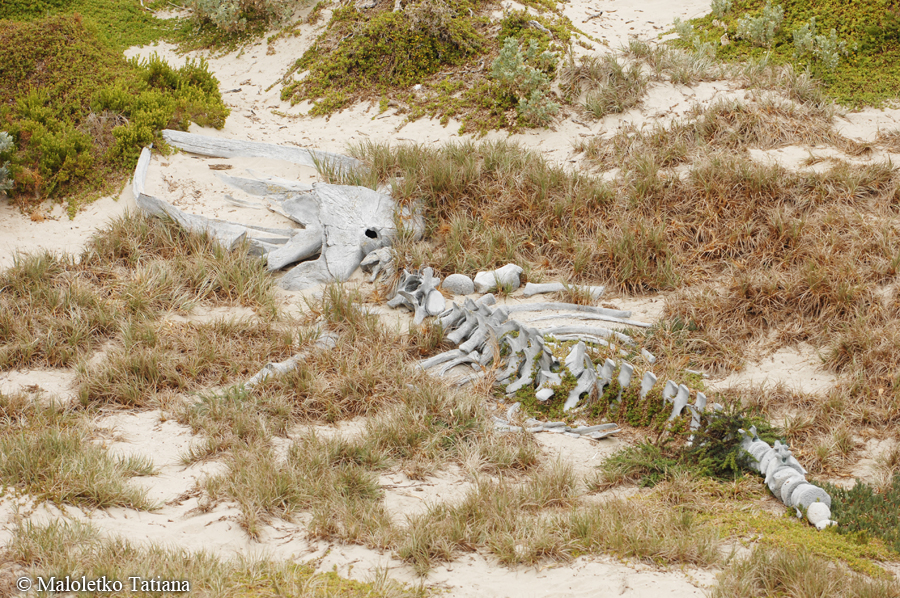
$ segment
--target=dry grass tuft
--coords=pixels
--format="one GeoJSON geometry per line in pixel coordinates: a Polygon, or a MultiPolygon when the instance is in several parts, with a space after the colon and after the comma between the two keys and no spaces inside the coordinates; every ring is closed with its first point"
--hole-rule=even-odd
{"type": "Polygon", "coordinates": [[[818,558],[803,550],[769,549],[757,546],[753,548],[749,556],[741,559],[734,559],[719,577],[718,583],[711,593],[711,598],[721,598],[737,596],[765,596],[788,595],[798,598],[810,598],[826,596],[841,596],[849,598],[887,598],[897,596],[900,590],[896,581],[878,580],[857,574],[818,558]]]}
{"type": "Polygon", "coordinates": [[[109,351],[97,365],[80,367],[78,381],[78,399],[83,406],[96,405],[131,407],[147,407],[155,404],[158,393],[185,392],[233,383],[250,377],[270,361],[282,361],[295,352],[292,333],[267,322],[217,320],[210,323],[197,324],[193,323],[134,324],[124,329],[120,337],[123,346],[109,351]]]}
{"type": "Polygon", "coordinates": [[[573,64],[563,67],[560,71],[560,87],[566,97],[570,100],[584,95],[583,107],[593,118],[599,119],[609,114],[617,114],[639,106],[646,92],[647,82],[640,65],[636,63],[622,65],[612,53],[601,56],[582,56],[578,65],[573,64]]]}
{"type": "Polygon", "coordinates": [[[144,510],[155,507],[146,496],[146,491],[129,484],[129,477],[153,475],[154,469],[150,459],[135,457],[113,457],[104,448],[93,442],[90,425],[84,416],[77,414],[57,403],[42,405],[21,396],[0,395],[0,478],[5,488],[29,494],[37,500],[90,508],[126,507],[144,510]]]}
{"type": "MultiPolygon", "coordinates": [[[[154,544],[138,546],[121,537],[105,535],[89,524],[52,522],[45,526],[20,521],[13,529],[6,557],[34,578],[55,576],[62,579],[76,571],[90,579],[105,577],[110,580],[123,580],[123,591],[109,594],[116,597],[133,596],[129,576],[137,576],[147,580],[189,580],[191,594],[203,596],[283,595],[316,598],[399,598],[423,596],[421,591],[411,589],[391,580],[382,572],[376,572],[371,581],[363,583],[342,578],[333,572],[316,574],[315,563],[302,564],[291,561],[282,562],[238,556],[230,560],[223,560],[206,552],[192,552],[154,544]]],[[[138,592],[142,596],[159,594],[155,592],[138,592]]]]}
{"type": "Polygon", "coordinates": [[[117,333],[124,323],[157,318],[166,311],[185,312],[199,303],[251,306],[269,317],[274,315],[273,283],[262,264],[246,257],[240,249],[230,252],[220,247],[208,236],[185,233],[176,224],[133,214],[118,219],[99,232],[79,257],[43,253],[17,257],[14,265],[0,275],[0,370],[22,367],[70,367],[117,333]]]}

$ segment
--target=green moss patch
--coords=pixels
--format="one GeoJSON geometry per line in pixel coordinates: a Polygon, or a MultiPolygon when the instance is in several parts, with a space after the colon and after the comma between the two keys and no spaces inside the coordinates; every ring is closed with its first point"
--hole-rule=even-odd
{"type": "Polygon", "coordinates": [[[141,147],[158,140],[158,132],[165,128],[186,129],[190,122],[221,128],[228,113],[218,92],[218,83],[203,63],[188,62],[183,68],[174,69],[156,57],[144,62],[128,61],[104,42],[96,27],[80,17],[63,15],[25,22],[0,21],[0,128],[12,136],[15,146],[11,159],[12,197],[22,204],[47,197],[67,198],[72,211],[79,201],[110,189],[111,183],[122,179],[134,164],[141,147]]]}
{"type": "Polygon", "coordinates": [[[783,20],[777,29],[771,47],[758,46],[738,37],[738,19],[761,16],[766,0],[735,0],[729,10],[717,17],[712,14],[693,21],[703,41],[715,43],[718,57],[729,59],[762,58],[767,55],[774,63],[791,63],[810,70],[822,79],[826,92],[838,102],[848,106],[877,105],[900,96],[900,12],[894,3],[883,0],[872,1],[862,0],[790,0],[772,1],[773,6],[780,5],[783,9],[783,20]],[[817,35],[828,36],[833,28],[838,41],[846,42],[846,51],[833,71],[811,52],[798,52],[794,42],[794,34],[806,26],[814,16],[817,35]],[[731,42],[722,47],[719,40],[724,32],[731,42]]]}

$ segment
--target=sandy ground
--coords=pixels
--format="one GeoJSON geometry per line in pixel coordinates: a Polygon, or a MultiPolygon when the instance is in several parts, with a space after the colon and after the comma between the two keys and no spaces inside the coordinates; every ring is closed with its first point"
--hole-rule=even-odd
{"type": "MultiPolygon", "coordinates": [[[[376,567],[387,567],[394,578],[414,582],[413,571],[388,555],[356,546],[335,546],[306,540],[302,521],[278,521],[264,531],[261,541],[252,542],[237,523],[237,508],[227,504],[204,511],[195,490],[197,481],[224,466],[216,461],[184,467],[179,458],[196,439],[186,427],[163,417],[159,411],[141,411],[100,417],[98,440],[117,453],[150,455],[160,474],[137,480],[162,507],[146,514],[123,509],[88,512],[22,504],[8,497],[0,500],[0,541],[5,541],[15,510],[21,508],[37,521],[64,516],[91,520],[102,529],[139,541],[154,541],[229,555],[244,554],[303,560],[321,558],[320,568],[366,580],[376,567]]],[[[318,26],[302,25],[297,36],[277,39],[270,50],[264,41],[227,55],[178,54],[171,44],[128,49],[127,57],[146,57],[156,52],[175,65],[201,55],[206,56],[232,111],[222,131],[192,126],[191,131],[220,137],[270,142],[344,152],[348,145],[366,140],[436,144],[460,139],[458,121],[442,127],[437,120],[424,119],[410,123],[392,109],[380,114],[376,106],[359,105],[327,118],[302,116],[309,105],[292,106],[280,99],[279,79],[312,42],[328,17],[327,12],[318,26]]],[[[686,569],[663,571],[600,557],[582,557],[571,563],[516,569],[500,567],[483,555],[473,554],[432,572],[425,582],[448,596],[674,596],[701,596],[714,579],[715,572],[686,569]]],[[[216,173],[243,176],[260,173],[306,182],[315,181],[315,170],[270,160],[212,160],[181,153],[154,159],[147,181],[148,191],[189,212],[241,222],[284,227],[285,220],[266,211],[237,207],[226,199],[255,200],[222,183],[216,173]],[[223,171],[209,168],[221,163],[232,167],[223,171]]],[[[579,168],[582,158],[573,151],[573,143],[586,136],[609,134],[627,124],[642,126],[678,117],[696,105],[745,94],[729,81],[715,81],[688,87],[653,82],[641,108],[590,123],[571,118],[557,123],[552,129],[524,132],[511,138],[570,168],[579,168]]],[[[128,185],[119,196],[99,199],[70,220],[61,208],[46,209],[41,223],[0,201],[0,268],[11,265],[17,253],[42,249],[77,252],[96,229],[135,205],[128,185]]],[[[706,0],[650,0],[638,3],[621,0],[572,0],[562,6],[575,25],[599,41],[592,50],[606,53],[626,43],[631,36],[654,39],[670,27],[672,19],[697,17],[709,10],[706,0]]],[[[834,381],[808,346],[782,350],[730,377],[709,381],[713,389],[736,384],[787,384],[815,394],[826,390],[834,381]]],[[[430,502],[459,499],[472,482],[470,475],[457,466],[420,481],[409,480],[402,472],[390,471],[381,477],[388,508],[398,518],[424,510],[430,502]]],[[[547,456],[570,460],[581,474],[589,471],[624,442],[614,438],[598,442],[545,434],[538,437],[547,456]]],[[[68,370],[31,370],[0,373],[0,392],[22,391],[70,400],[75,373],[68,370]]],[[[900,125],[900,110],[868,110],[839,117],[838,130],[846,136],[867,141],[900,125]]],[[[789,147],[767,152],[752,150],[752,157],[799,169],[810,156],[847,158],[832,148],[789,147]]],[[[650,323],[660,318],[666,296],[649,297],[608,297],[602,302],[633,311],[633,318],[650,323]]],[[[409,316],[383,309],[383,318],[404,328],[409,316]]],[[[356,420],[322,432],[352,434],[362,425],[356,420]]],[[[207,320],[235,313],[215,311],[195,313],[190,319],[207,320]]],[[[513,303],[548,300],[540,296],[525,300],[518,292],[505,301],[513,303]]],[[[302,295],[283,293],[284,300],[298,306],[302,295]]],[[[899,158],[878,152],[865,160],[899,158]]],[[[870,447],[872,455],[887,448],[877,443],[870,447]]],[[[487,138],[505,138],[508,134],[496,131],[487,138]]],[[[865,473],[870,464],[864,461],[856,473],[865,473]]]]}

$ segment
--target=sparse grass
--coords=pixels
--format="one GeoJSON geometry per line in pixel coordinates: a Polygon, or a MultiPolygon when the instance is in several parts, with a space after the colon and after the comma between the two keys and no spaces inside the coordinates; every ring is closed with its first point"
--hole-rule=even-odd
{"type": "Polygon", "coordinates": [[[635,164],[653,155],[657,168],[669,167],[696,160],[712,152],[745,152],[747,148],[771,149],[793,144],[816,145],[826,143],[842,145],[846,143],[832,130],[831,113],[815,106],[785,102],[775,97],[763,97],[751,103],[730,99],[720,99],[703,108],[696,107],[668,126],[656,125],[645,132],[634,126],[624,128],[608,141],[597,137],[591,138],[578,147],[599,164],[608,168],[624,164],[635,164]]]}
{"type": "Polygon", "coordinates": [[[237,503],[242,513],[241,524],[251,537],[258,538],[263,524],[273,516],[289,520],[299,512],[312,511],[313,519],[309,527],[311,535],[333,537],[349,541],[368,540],[390,530],[390,521],[380,500],[381,492],[371,468],[383,463],[383,457],[341,439],[323,440],[310,433],[295,440],[284,459],[280,459],[271,448],[264,446],[237,445],[227,456],[228,471],[205,479],[200,483],[212,501],[229,500],[237,503]]]}
{"type": "Polygon", "coordinates": [[[727,73],[720,63],[710,56],[704,53],[696,51],[686,51],[665,45],[652,44],[646,41],[631,38],[623,50],[623,55],[634,59],[647,65],[651,73],[652,79],[658,81],[669,81],[677,85],[691,85],[701,81],[707,81],[723,78],[727,73]]]}
{"type": "Polygon", "coordinates": [[[109,580],[123,580],[123,592],[108,594],[112,596],[159,596],[158,592],[143,591],[131,592],[130,575],[147,579],[189,580],[190,594],[207,598],[223,598],[227,596],[252,596],[269,597],[289,595],[316,598],[394,598],[422,596],[421,592],[392,581],[382,572],[376,571],[371,581],[363,583],[342,578],[335,573],[315,573],[315,563],[306,564],[240,557],[227,561],[206,552],[193,552],[154,544],[138,546],[121,537],[107,536],[88,524],[53,522],[43,526],[21,521],[14,527],[6,558],[31,576],[56,577],[61,580],[77,571],[92,580],[105,575],[109,580]]]}
{"type": "Polygon", "coordinates": [[[824,596],[844,596],[850,598],[886,598],[897,596],[900,589],[896,582],[882,579],[873,579],[863,575],[853,573],[815,556],[805,549],[770,548],[755,546],[747,557],[734,559],[719,577],[718,583],[709,595],[714,598],[723,598],[737,596],[777,596],[788,595],[798,598],[810,598],[824,596]]]}
{"type": "MultiPolygon", "coordinates": [[[[274,314],[273,283],[262,264],[243,255],[240,249],[230,252],[220,247],[210,237],[185,233],[177,225],[138,215],[126,215],[98,233],[79,258],[45,252],[17,257],[14,266],[0,273],[0,369],[43,366],[67,367],[88,356],[104,342],[129,331],[150,334],[154,341],[143,344],[152,347],[159,333],[141,320],[158,318],[166,311],[185,313],[198,303],[254,306],[268,318],[274,314]]],[[[139,359],[138,355],[124,355],[122,359],[139,359]]],[[[215,347],[202,347],[207,352],[215,347]]]]}
{"type": "Polygon", "coordinates": [[[160,325],[135,324],[124,329],[121,336],[122,346],[109,351],[96,366],[81,366],[78,380],[78,398],[82,406],[95,405],[134,407],[147,407],[153,405],[157,394],[200,390],[249,378],[270,361],[281,361],[292,355],[295,349],[291,333],[269,323],[227,320],[217,320],[204,324],[177,324],[170,322],[160,325]]]}
{"type": "Polygon", "coordinates": [[[580,64],[563,67],[560,72],[561,88],[570,100],[584,95],[583,105],[586,111],[597,120],[608,114],[617,114],[639,106],[646,91],[647,81],[642,72],[640,64],[634,63],[622,65],[612,53],[601,56],[582,56],[580,64]]]}
{"type": "Polygon", "coordinates": [[[538,462],[539,449],[530,435],[497,436],[485,405],[486,395],[457,393],[415,367],[412,359],[419,356],[419,346],[387,330],[361,306],[359,296],[335,284],[327,289],[320,303],[311,305],[311,317],[321,317],[328,328],[338,333],[336,348],[309,353],[296,370],[246,391],[236,388],[184,406],[177,417],[207,437],[184,458],[189,461],[225,453],[229,470],[203,483],[212,501],[232,500],[241,507],[243,524],[251,535],[258,536],[260,525],[272,517],[289,518],[301,511],[312,512],[311,534],[382,547],[389,544],[391,528],[371,472],[389,462],[412,471],[429,471],[448,461],[464,462],[478,471],[501,472],[529,470],[538,462]],[[369,415],[364,432],[352,440],[322,440],[309,435],[295,438],[284,461],[272,450],[271,435],[284,435],[293,424],[322,421],[332,422],[359,415],[369,415]],[[332,479],[321,476],[323,467],[338,476],[332,479]],[[334,468],[346,461],[348,470],[342,473],[334,468]]]}
{"type": "Polygon", "coordinates": [[[398,549],[398,555],[412,564],[421,573],[425,573],[436,564],[453,558],[457,553],[486,548],[496,555],[503,564],[534,564],[546,558],[567,559],[582,552],[605,552],[662,565],[684,563],[706,566],[719,562],[718,544],[713,530],[697,524],[693,515],[685,511],[673,511],[648,502],[613,499],[598,505],[578,505],[574,479],[570,466],[560,463],[550,463],[522,483],[480,481],[457,506],[436,505],[423,514],[409,519],[405,536],[398,549]]]}
{"type": "Polygon", "coordinates": [[[146,491],[129,484],[129,477],[153,475],[154,467],[149,459],[138,457],[115,457],[91,439],[91,428],[86,418],[54,402],[44,405],[27,398],[0,394],[0,479],[4,488],[27,494],[39,501],[48,501],[61,505],[72,505],[88,508],[105,508],[117,506],[144,510],[154,508],[153,504],[146,496],[146,491]]]}

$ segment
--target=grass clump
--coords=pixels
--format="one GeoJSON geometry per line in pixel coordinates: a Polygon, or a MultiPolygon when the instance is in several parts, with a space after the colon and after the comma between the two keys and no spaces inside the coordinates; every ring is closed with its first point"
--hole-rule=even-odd
{"type": "Polygon", "coordinates": [[[121,347],[109,351],[97,365],[82,367],[78,379],[78,399],[82,406],[95,405],[131,407],[149,407],[159,394],[192,391],[248,378],[270,361],[282,361],[295,352],[292,335],[268,323],[227,320],[217,320],[207,324],[197,324],[153,326],[134,324],[122,330],[121,347]]]}
{"type": "Polygon", "coordinates": [[[728,60],[759,59],[764,55],[775,64],[792,64],[796,67],[810,69],[822,82],[825,93],[840,103],[850,106],[877,105],[897,97],[900,89],[900,73],[896,60],[900,52],[900,20],[895,9],[860,0],[844,2],[774,2],[759,0],[735,0],[727,11],[718,16],[712,14],[692,21],[701,41],[717,44],[724,32],[732,43],[717,47],[717,55],[728,60]]]}
{"type": "Polygon", "coordinates": [[[277,459],[270,447],[237,446],[227,456],[228,472],[207,478],[200,483],[212,501],[229,500],[237,503],[242,513],[241,524],[251,537],[258,537],[263,523],[274,517],[290,520],[299,512],[312,511],[311,533],[315,536],[340,538],[346,541],[370,540],[390,530],[390,521],[381,502],[381,492],[373,468],[384,461],[377,453],[369,453],[339,438],[323,440],[311,434],[295,440],[284,459],[277,459]]]}
{"type": "Polygon", "coordinates": [[[635,62],[623,66],[612,53],[600,57],[588,55],[581,57],[579,65],[570,65],[561,69],[561,87],[568,98],[584,95],[583,105],[586,111],[596,119],[612,114],[621,113],[640,105],[648,83],[639,63],[635,62]]]}
{"type": "Polygon", "coordinates": [[[151,475],[155,472],[149,459],[139,457],[113,457],[102,447],[93,442],[90,427],[85,418],[56,403],[42,405],[20,396],[0,395],[0,476],[4,488],[28,494],[38,500],[89,508],[125,507],[144,510],[154,508],[153,504],[146,496],[146,491],[129,485],[129,477],[151,475]]]}
{"type": "Polygon", "coordinates": [[[61,15],[28,22],[0,21],[0,126],[12,136],[16,148],[9,165],[13,186],[9,194],[22,205],[44,198],[67,198],[71,214],[77,209],[78,201],[109,189],[109,185],[122,180],[135,162],[141,147],[159,140],[158,133],[163,128],[186,129],[190,122],[221,128],[228,113],[219,95],[218,84],[204,62],[190,62],[176,70],[156,56],[144,62],[128,61],[99,37],[95,27],[78,15],[61,15]]]}
{"type": "MultiPolygon", "coordinates": [[[[186,313],[198,304],[247,305],[270,315],[274,309],[273,284],[262,264],[245,256],[238,250],[229,253],[208,236],[188,233],[173,223],[136,215],[126,215],[98,232],[77,260],[71,256],[42,253],[17,257],[14,265],[0,274],[0,369],[42,366],[49,367],[68,367],[86,357],[102,343],[128,331],[133,335],[128,345],[156,347],[160,330],[151,323],[167,311],[186,313]]],[[[139,351],[134,355],[123,354],[121,358],[135,366],[141,355],[151,360],[147,367],[160,368],[166,364],[152,364],[152,355],[139,351]]],[[[205,346],[204,351],[216,350],[205,346]]]]}
{"type": "Polygon", "coordinates": [[[315,573],[315,565],[240,557],[230,560],[223,560],[206,552],[193,552],[153,544],[139,546],[119,537],[105,535],[89,524],[78,522],[52,522],[46,525],[23,522],[15,526],[6,557],[11,562],[26,569],[32,578],[39,576],[62,579],[76,571],[93,580],[105,575],[109,580],[123,580],[123,591],[108,594],[112,596],[150,596],[159,594],[148,591],[133,593],[129,576],[137,576],[146,579],[188,580],[191,593],[203,596],[219,595],[292,596],[357,598],[392,598],[421,596],[420,592],[414,591],[378,573],[371,582],[359,582],[339,577],[335,572],[315,573]]]}
{"type": "Polygon", "coordinates": [[[616,499],[588,506],[579,503],[571,467],[560,462],[546,465],[521,484],[480,480],[458,505],[436,505],[423,514],[410,518],[398,549],[398,556],[411,563],[421,575],[438,563],[450,560],[458,553],[486,548],[504,564],[535,564],[546,558],[565,560],[584,552],[605,552],[661,565],[684,563],[706,566],[717,563],[720,559],[716,537],[712,529],[699,524],[690,513],[662,508],[656,504],[616,499]]]}
{"type": "MultiPolygon", "coordinates": [[[[614,199],[613,188],[596,178],[578,173],[570,173],[547,163],[538,155],[507,142],[466,143],[433,148],[407,145],[393,147],[370,143],[354,148],[354,154],[368,162],[373,173],[380,180],[395,179],[394,197],[405,203],[421,200],[424,204],[428,236],[434,247],[405,248],[401,252],[425,251],[421,258],[441,272],[460,272],[469,274],[498,267],[512,261],[533,268],[546,268],[573,282],[609,278],[611,265],[600,257],[607,243],[598,247],[598,237],[609,227],[606,216],[614,199]]],[[[606,239],[616,239],[616,233],[610,231],[606,239]]]]}

